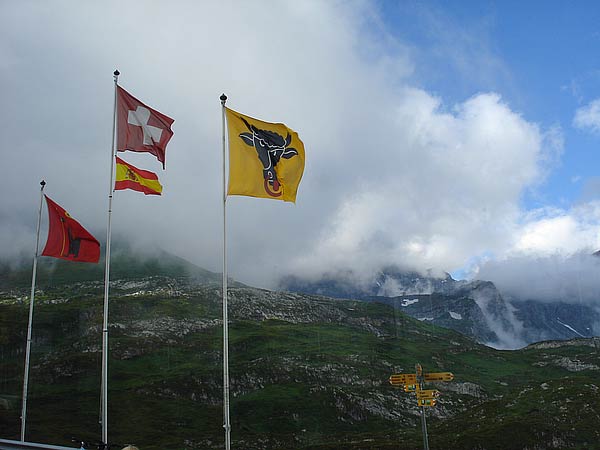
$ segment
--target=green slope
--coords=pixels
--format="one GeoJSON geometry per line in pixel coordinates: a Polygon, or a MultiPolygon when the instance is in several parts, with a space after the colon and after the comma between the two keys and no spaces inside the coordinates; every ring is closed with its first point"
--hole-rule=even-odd
{"type": "MultiPolygon", "coordinates": [[[[599,377],[600,357],[593,341],[587,340],[502,352],[478,344],[455,332],[416,321],[384,305],[235,287],[230,290],[230,352],[232,440],[237,449],[405,449],[422,448],[419,413],[414,398],[386,382],[391,373],[410,372],[418,362],[428,371],[453,371],[456,380],[434,386],[442,392],[439,405],[427,410],[431,449],[598,448],[600,411],[599,377]]],[[[185,265],[167,264],[162,273],[133,268],[111,287],[109,429],[112,442],[137,444],[142,450],[222,448],[222,339],[220,289],[216,282],[194,282],[185,265]]],[[[99,405],[102,285],[91,280],[57,284],[58,275],[66,282],[70,276],[59,273],[36,296],[28,428],[28,440],[68,446],[72,436],[90,440],[99,439],[98,410],[99,405]]],[[[26,287],[13,286],[0,295],[0,437],[17,439],[27,316],[26,287]]]]}

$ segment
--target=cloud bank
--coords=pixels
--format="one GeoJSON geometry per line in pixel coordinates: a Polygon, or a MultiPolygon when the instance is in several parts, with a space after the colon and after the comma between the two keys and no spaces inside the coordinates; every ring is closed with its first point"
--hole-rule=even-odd
{"type": "Polygon", "coordinates": [[[388,120],[371,144],[368,160],[352,165],[365,171],[357,173],[356,187],[351,194],[344,197],[329,226],[324,230],[311,255],[298,261],[300,271],[321,271],[327,267],[362,266],[365,271],[382,260],[393,261],[419,270],[452,268],[462,265],[470,256],[490,249],[499,251],[510,239],[520,214],[519,203],[523,190],[535,183],[543,176],[542,159],[547,143],[541,130],[514,112],[495,94],[479,94],[445,111],[441,100],[419,89],[407,88],[398,94],[388,120]]]}
{"type": "MultiPolygon", "coordinates": [[[[306,146],[306,166],[296,205],[252,198],[230,197],[227,202],[228,263],[230,275],[249,284],[270,287],[284,274],[316,276],[325,271],[352,270],[369,274],[391,264],[416,270],[453,271],[481,255],[502,255],[512,248],[552,248],[558,244],[574,249],[586,240],[583,234],[570,243],[569,230],[581,230],[582,215],[565,219],[528,216],[521,207],[522,195],[542,182],[562,149],[560,129],[545,127],[522,116],[497,92],[479,91],[453,104],[420,85],[414,71],[424,58],[412,44],[398,40],[385,25],[375,2],[324,2],[307,0],[300,2],[116,2],[5,2],[0,5],[0,78],[5,106],[0,113],[4,129],[0,139],[3,162],[0,207],[0,244],[3,258],[33,251],[40,178],[48,181],[46,192],[101,239],[106,231],[113,99],[112,71],[121,70],[120,84],[140,100],[174,118],[174,136],[167,150],[165,172],[150,155],[126,153],[119,155],[138,167],[157,172],[165,189],[160,199],[122,190],[116,193],[113,205],[113,233],[144,244],[159,246],[210,270],[221,271],[222,225],[222,171],[220,93],[227,93],[229,107],[264,120],[283,122],[298,131],[306,146]]],[[[481,60],[491,59],[489,51],[481,49],[481,60]]],[[[469,61],[477,61],[477,52],[469,54],[469,61]]]]}
{"type": "Polygon", "coordinates": [[[550,302],[557,301],[569,303],[580,303],[600,306],[600,257],[594,254],[600,247],[600,229],[598,225],[600,218],[600,202],[590,202],[574,208],[568,211],[556,209],[536,212],[530,215],[530,221],[516,233],[514,245],[500,257],[484,261],[478,266],[475,274],[477,278],[492,279],[502,292],[513,297],[550,302]]]}
{"type": "Polygon", "coordinates": [[[534,300],[548,302],[558,302],[593,305],[598,306],[600,290],[600,258],[586,253],[578,253],[571,255],[556,255],[534,257],[530,256],[518,256],[505,260],[489,261],[480,268],[479,276],[487,278],[493,277],[494,282],[501,292],[513,298],[518,298],[522,300],[534,300]]]}

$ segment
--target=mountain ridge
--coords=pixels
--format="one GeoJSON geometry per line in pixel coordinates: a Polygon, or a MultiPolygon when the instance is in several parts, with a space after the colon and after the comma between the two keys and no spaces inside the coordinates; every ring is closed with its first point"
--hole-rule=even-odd
{"type": "Polygon", "coordinates": [[[420,320],[425,320],[439,326],[449,327],[474,338],[483,343],[501,348],[519,348],[539,340],[564,339],[580,337],[591,337],[600,334],[600,311],[588,305],[563,302],[542,302],[529,299],[505,298],[491,281],[479,280],[455,280],[448,274],[441,278],[425,276],[415,272],[404,272],[396,268],[389,268],[373,276],[367,283],[363,278],[358,284],[350,273],[326,274],[315,280],[293,276],[283,277],[278,285],[280,289],[298,292],[327,295],[338,298],[352,298],[389,304],[420,320]]]}

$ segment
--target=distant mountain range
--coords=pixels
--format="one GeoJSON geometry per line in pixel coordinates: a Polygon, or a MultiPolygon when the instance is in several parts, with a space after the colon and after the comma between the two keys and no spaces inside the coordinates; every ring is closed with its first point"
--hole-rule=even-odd
{"type": "Polygon", "coordinates": [[[543,302],[529,299],[505,298],[491,281],[455,281],[450,275],[440,278],[388,268],[367,282],[347,273],[323,277],[315,281],[292,276],[282,279],[279,287],[284,290],[333,297],[385,303],[419,320],[458,331],[483,343],[501,348],[518,348],[541,340],[568,339],[600,335],[600,311],[588,305],[561,301],[543,302]]]}

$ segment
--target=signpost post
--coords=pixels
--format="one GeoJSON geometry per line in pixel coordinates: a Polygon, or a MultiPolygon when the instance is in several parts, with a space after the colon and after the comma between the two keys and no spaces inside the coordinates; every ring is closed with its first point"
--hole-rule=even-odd
{"type": "Polygon", "coordinates": [[[402,387],[405,392],[415,392],[418,406],[421,407],[421,415],[422,429],[424,444],[424,450],[429,450],[428,438],[425,414],[425,407],[432,407],[436,405],[437,399],[440,395],[440,391],[433,389],[424,389],[424,382],[448,382],[454,380],[454,375],[449,372],[424,373],[421,364],[416,364],[415,369],[415,373],[397,374],[390,375],[389,381],[393,386],[402,387]]]}

